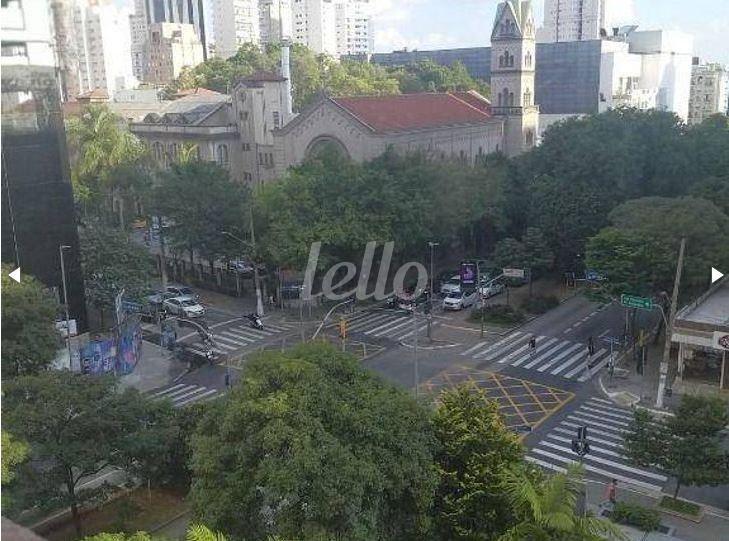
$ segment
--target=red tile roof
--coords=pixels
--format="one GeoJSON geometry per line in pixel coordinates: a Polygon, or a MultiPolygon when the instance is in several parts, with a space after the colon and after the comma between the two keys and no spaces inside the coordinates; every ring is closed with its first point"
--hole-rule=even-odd
{"type": "Polygon", "coordinates": [[[473,95],[463,96],[465,93],[421,93],[385,96],[331,98],[331,101],[348,112],[377,133],[388,133],[426,129],[456,125],[485,123],[491,119],[490,106],[473,95]]]}
{"type": "Polygon", "coordinates": [[[88,91],[77,96],[77,100],[108,100],[109,96],[106,90],[99,88],[95,88],[94,90],[88,91]]]}

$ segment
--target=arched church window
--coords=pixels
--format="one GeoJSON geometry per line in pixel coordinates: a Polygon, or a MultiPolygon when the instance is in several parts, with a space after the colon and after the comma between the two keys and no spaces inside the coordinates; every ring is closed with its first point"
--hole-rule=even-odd
{"type": "Polygon", "coordinates": [[[527,130],[525,139],[527,147],[528,146],[533,146],[534,142],[534,134],[532,130],[527,130]]]}
{"type": "Polygon", "coordinates": [[[509,94],[509,106],[513,106],[514,104],[514,93],[512,92],[510,93],[509,94]]]}
{"type": "Polygon", "coordinates": [[[525,107],[526,106],[530,106],[531,104],[531,92],[529,88],[527,88],[524,93],[524,97],[523,98],[525,107]]]}
{"type": "Polygon", "coordinates": [[[228,167],[229,163],[228,147],[226,144],[222,144],[217,147],[217,157],[216,155],[218,165],[222,167],[228,167]]]}
{"type": "Polygon", "coordinates": [[[163,162],[164,154],[164,148],[161,142],[156,142],[152,145],[153,153],[153,154],[156,160],[161,163],[163,162]]]}

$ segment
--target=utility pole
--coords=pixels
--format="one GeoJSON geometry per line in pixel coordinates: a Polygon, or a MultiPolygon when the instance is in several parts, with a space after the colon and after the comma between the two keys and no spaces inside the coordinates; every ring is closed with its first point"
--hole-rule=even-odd
{"type": "Polygon", "coordinates": [[[434,248],[440,244],[435,242],[429,241],[428,245],[430,248],[430,292],[428,301],[430,305],[430,309],[428,313],[428,319],[427,334],[429,339],[432,339],[432,311],[433,307],[434,285],[434,248]]]}
{"type": "MultiPolygon", "coordinates": [[[[259,280],[258,269],[257,263],[254,257],[251,257],[251,261],[253,268],[254,282],[256,293],[257,302],[256,311],[257,314],[262,317],[264,315],[262,298],[259,280]]],[[[250,214],[251,244],[252,251],[255,255],[255,237],[253,223],[253,215],[251,210],[250,214]]],[[[229,237],[239,242],[244,249],[246,244],[244,240],[230,232],[226,231],[222,231],[221,234],[229,237]]]]}
{"type": "Polygon", "coordinates": [[[419,395],[419,382],[418,359],[418,353],[417,349],[418,345],[418,339],[417,316],[417,308],[413,308],[413,325],[414,347],[413,349],[414,367],[415,398],[417,399],[419,395]]]}
{"type": "Polygon", "coordinates": [[[681,242],[673,291],[671,301],[669,316],[666,327],[666,333],[663,357],[660,366],[659,383],[655,406],[657,408],[662,408],[664,392],[671,390],[670,383],[667,382],[669,358],[670,360],[671,339],[672,331],[677,310],[678,294],[682,272],[683,261],[686,243],[686,239],[682,238],[681,242]]]}
{"type": "Polygon", "coordinates": [[[64,304],[66,328],[66,339],[69,358],[69,370],[73,369],[72,363],[73,363],[71,343],[69,309],[67,291],[67,286],[64,259],[64,250],[70,249],[72,247],[65,245],[60,245],[59,248],[61,273],[62,275],[62,281],[64,297],[64,304]]]}

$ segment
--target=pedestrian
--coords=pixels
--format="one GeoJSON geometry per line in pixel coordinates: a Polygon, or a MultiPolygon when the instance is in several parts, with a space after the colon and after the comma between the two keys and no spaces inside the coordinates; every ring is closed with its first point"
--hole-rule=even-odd
{"type": "Polygon", "coordinates": [[[530,353],[532,357],[536,352],[536,337],[532,336],[530,339],[529,343],[530,353]]]}
{"type": "Polygon", "coordinates": [[[230,387],[230,375],[231,374],[227,373],[225,375],[225,387],[228,388],[230,387]]]}
{"type": "Polygon", "coordinates": [[[613,478],[611,482],[608,485],[606,491],[606,496],[609,502],[613,505],[615,505],[617,498],[617,480],[613,478]]]}
{"type": "Polygon", "coordinates": [[[590,356],[594,355],[594,344],[593,337],[591,336],[589,336],[588,341],[588,348],[589,354],[590,356]]]}

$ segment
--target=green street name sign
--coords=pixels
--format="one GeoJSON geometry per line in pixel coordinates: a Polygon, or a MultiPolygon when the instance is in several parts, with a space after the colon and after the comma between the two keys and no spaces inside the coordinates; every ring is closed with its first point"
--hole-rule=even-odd
{"type": "Polygon", "coordinates": [[[636,308],[650,310],[654,308],[653,303],[651,299],[647,298],[623,294],[620,299],[621,305],[631,308],[636,308]]]}

